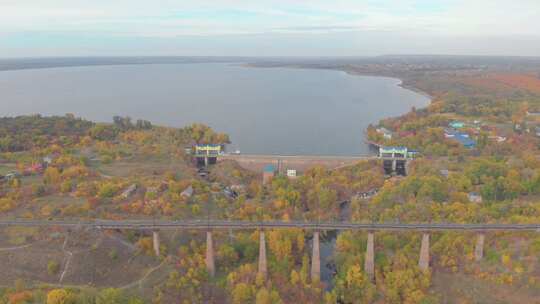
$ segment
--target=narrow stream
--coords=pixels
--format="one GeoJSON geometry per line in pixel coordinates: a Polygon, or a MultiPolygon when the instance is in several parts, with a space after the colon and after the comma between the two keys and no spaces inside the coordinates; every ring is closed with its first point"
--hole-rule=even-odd
{"type": "MultiPolygon", "coordinates": [[[[334,257],[336,242],[337,238],[340,232],[333,230],[331,231],[327,231],[321,234],[320,244],[321,266],[321,279],[325,284],[327,290],[331,290],[334,286],[334,277],[336,274],[337,270],[334,257]]],[[[339,221],[346,221],[350,220],[350,202],[346,201],[341,204],[340,209],[340,214],[339,221]]]]}

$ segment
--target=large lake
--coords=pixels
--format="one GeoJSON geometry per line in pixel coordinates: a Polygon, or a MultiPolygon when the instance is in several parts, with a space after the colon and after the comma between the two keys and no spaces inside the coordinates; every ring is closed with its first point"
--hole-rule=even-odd
{"type": "Polygon", "coordinates": [[[429,102],[429,98],[400,87],[400,81],[392,78],[356,76],[337,71],[313,69],[265,68],[250,68],[235,64],[214,63],[170,64],[101,66],[7,71],[0,72],[0,116],[40,113],[46,115],[72,113],[94,121],[111,121],[114,114],[150,120],[155,124],[180,127],[195,122],[203,122],[218,130],[229,134],[233,143],[231,149],[240,149],[242,153],[273,154],[357,155],[368,153],[368,146],[363,142],[365,127],[383,118],[402,114],[414,107],[425,107],[429,102]]]}

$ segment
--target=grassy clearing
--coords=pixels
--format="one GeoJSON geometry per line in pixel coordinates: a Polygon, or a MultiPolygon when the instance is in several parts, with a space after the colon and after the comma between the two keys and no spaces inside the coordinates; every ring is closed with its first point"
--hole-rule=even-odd
{"type": "Polygon", "coordinates": [[[12,171],[14,171],[18,168],[16,168],[16,164],[12,163],[7,163],[5,164],[0,164],[0,174],[3,175],[4,175],[12,171]]]}
{"type": "Polygon", "coordinates": [[[501,285],[481,280],[469,275],[459,274],[451,274],[438,271],[433,272],[433,286],[432,290],[441,297],[441,303],[465,303],[488,304],[526,303],[537,303],[540,295],[540,291],[531,289],[526,287],[507,285],[501,285]]]}
{"type": "Polygon", "coordinates": [[[35,227],[8,227],[4,229],[4,236],[6,240],[9,245],[22,245],[27,243],[37,238],[39,234],[39,229],[35,227]]]}
{"type": "Polygon", "coordinates": [[[166,172],[175,172],[179,178],[188,178],[193,177],[195,173],[194,169],[188,166],[181,161],[161,158],[150,158],[146,159],[133,159],[113,162],[109,164],[104,164],[96,165],[96,170],[105,176],[118,177],[130,177],[137,176],[144,177],[156,175],[160,175],[166,172]]]}

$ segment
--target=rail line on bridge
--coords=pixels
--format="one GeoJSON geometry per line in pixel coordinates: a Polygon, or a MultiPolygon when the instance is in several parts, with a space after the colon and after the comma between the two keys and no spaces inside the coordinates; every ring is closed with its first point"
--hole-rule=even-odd
{"type": "Polygon", "coordinates": [[[6,219],[0,221],[0,228],[12,226],[41,227],[87,228],[100,229],[124,229],[152,231],[153,245],[155,256],[162,256],[159,231],[180,229],[193,230],[206,230],[206,248],[205,263],[208,274],[213,277],[216,271],[213,235],[212,230],[227,229],[259,229],[259,247],[258,274],[266,279],[268,273],[265,234],[265,229],[298,228],[312,231],[311,279],[316,281],[320,279],[321,268],[319,236],[321,230],[345,230],[364,231],[368,232],[364,265],[364,270],[372,282],[375,278],[375,256],[374,235],[376,231],[420,231],[422,235],[418,266],[421,271],[428,271],[430,266],[430,233],[440,231],[456,231],[475,232],[477,236],[474,252],[475,261],[479,261],[483,258],[485,237],[485,233],[491,231],[499,232],[514,231],[535,231],[540,232],[540,224],[499,224],[495,223],[477,224],[437,223],[362,223],[340,222],[274,221],[259,222],[249,221],[199,220],[76,220],[54,220],[6,219]]]}
{"type": "Polygon", "coordinates": [[[421,231],[425,232],[434,231],[540,231],[540,224],[499,224],[495,223],[477,224],[437,223],[369,223],[335,222],[273,221],[256,222],[252,221],[188,220],[171,221],[161,220],[67,220],[36,220],[17,219],[13,220],[0,220],[0,227],[4,226],[47,227],[64,227],[75,228],[80,227],[102,229],[152,230],[172,230],[179,229],[208,230],[231,229],[241,230],[256,229],[269,229],[298,228],[306,230],[345,230],[368,231],[421,231]]]}

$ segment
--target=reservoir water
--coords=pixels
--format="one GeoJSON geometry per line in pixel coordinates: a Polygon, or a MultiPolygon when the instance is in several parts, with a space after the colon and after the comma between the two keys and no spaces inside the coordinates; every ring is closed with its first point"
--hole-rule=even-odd
{"type": "Polygon", "coordinates": [[[399,86],[400,80],[381,77],[353,76],[339,71],[312,69],[270,68],[253,68],[227,63],[198,63],[194,64],[157,64],[79,67],[0,71],[0,116],[8,116],[28,114],[59,115],[70,113],[90,120],[108,122],[112,121],[112,116],[119,115],[151,120],[154,124],[179,127],[195,122],[206,123],[218,131],[228,133],[233,143],[231,149],[239,149],[243,153],[292,155],[299,154],[328,155],[359,155],[368,153],[368,147],[363,141],[365,128],[371,123],[377,123],[380,119],[405,113],[413,107],[425,107],[429,102],[429,98],[399,86]]]}

